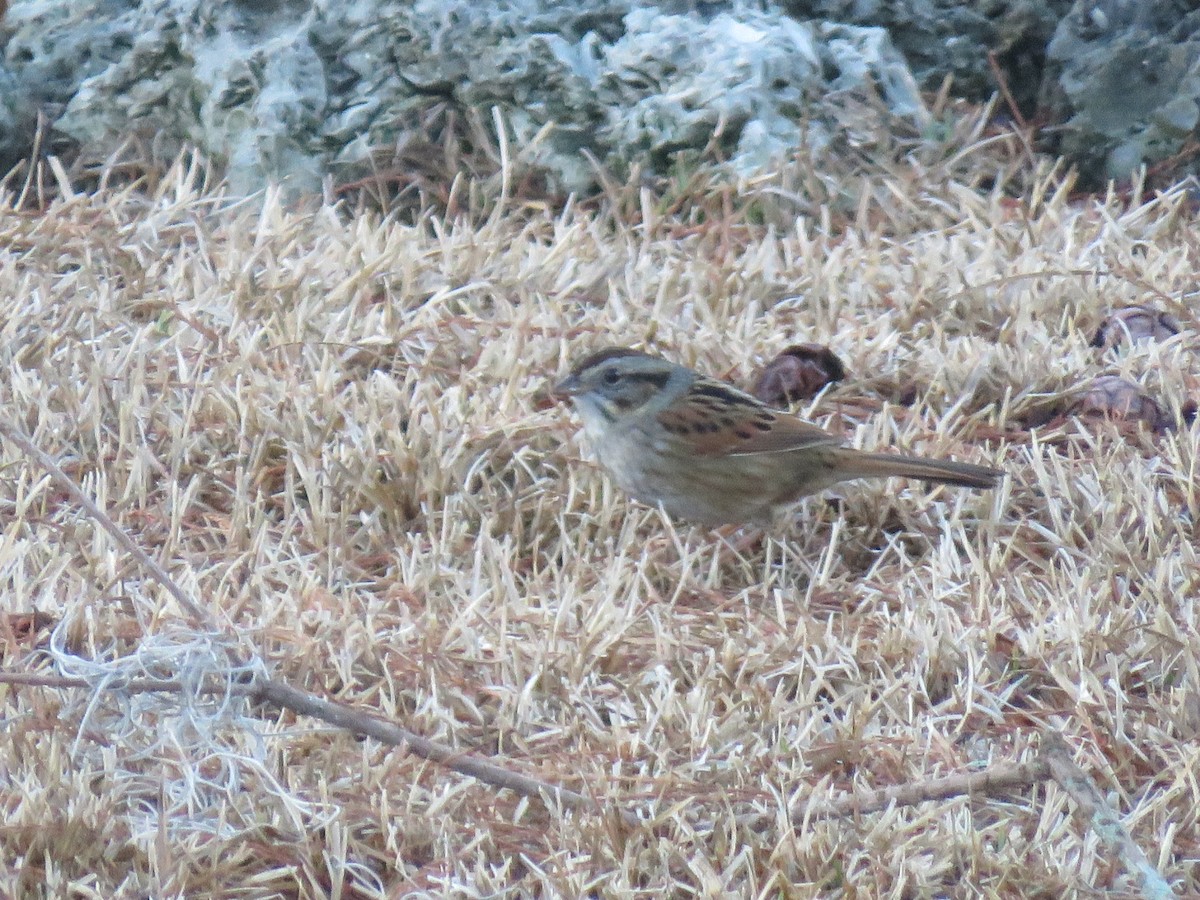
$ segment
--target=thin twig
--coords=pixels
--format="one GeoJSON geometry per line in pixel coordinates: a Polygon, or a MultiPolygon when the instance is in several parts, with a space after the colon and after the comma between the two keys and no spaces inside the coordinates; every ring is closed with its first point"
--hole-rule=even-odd
{"type": "MultiPolygon", "coordinates": [[[[323,700],[273,679],[257,685],[226,685],[201,688],[201,692],[245,694],[392,745],[407,745],[415,754],[495,786],[508,787],[524,795],[549,797],[570,808],[600,809],[599,803],[584,795],[519,774],[432,741],[402,727],[332,701],[323,700]]],[[[904,806],[965,795],[992,795],[1044,780],[1050,776],[1046,763],[1040,759],[1031,762],[999,765],[986,770],[849,794],[824,804],[802,804],[792,810],[792,819],[845,817],[882,810],[892,805],[904,806]]],[[[66,688],[91,686],[86,679],[34,674],[0,672],[0,683],[66,688]]],[[[113,686],[127,692],[180,691],[183,687],[176,680],[138,679],[113,686]]],[[[629,824],[640,824],[635,814],[623,810],[620,817],[629,824]]],[[[763,818],[757,814],[740,822],[746,824],[763,818]]]]}
{"type": "Polygon", "coordinates": [[[1166,900],[1175,896],[1169,885],[1151,864],[1139,846],[1133,840],[1094,782],[1073,760],[1070,749],[1063,737],[1056,732],[1048,731],[1043,735],[1041,754],[1053,779],[1069,796],[1105,845],[1116,854],[1123,866],[1138,879],[1143,896],[1152,900],[1166,900]]]}
{"type": "Polygon", "coordinates": [[[134,542],[62,469],[53,458],[40,448],[19,428],[0,419],[0,433],[19,447],[42,466],[63,489],[112,537],[114,541],[168,591],[198,626],[214,632],[218,630],[214,618],[190,597],[172,578],[163,567],[134,542]]]}
{"type": "Polygon", "coordinates": [[[892,805],[903,806],[967,795],[988,796],[1009,791],[1015,787],[1030,786],[1046,779],[1048,775],[1047,763],[1039,759],[1024,763],[999,765],[980,771],[953,775],[874,790],[853,793],[799,812],[820,818],[843,817],[882,810],[892,805]]]}
{"type": "MultiPolygon", "coordinates": [[[[1045,762],[1039,759],[1031,762],[1001,763],[979,772],[954,775],[880,788],[874,791],[854,791],[832,800],[804,799],[792,805],[788,813],[798,833],[808,822],[825,818],[847,818],[887,809],[891,806],[915,806],[919,803],[965,796],[989,797],[998,793],[1006,793],[1016,787],[1029,787],[1049,778],[1050,774],[1045,762]]],[[[739,826],[756,830],[769,827],[775,817],[773,812],[755,812],[735,817],[739,826]]],[[[716,822],[706,822],[703,826],[715,828],[716,822]]]]}
{"type": "MultiPolygon", "coordinates": [[[[1000,764],[982,771],[948,776],[873,790],[866,790],[845,794],[831,801],[816,801],[808,797],[790,808],[790,817],[799,832],[807,821],[849,817],[883,810],[893,806],[901,807],[966,795],[989,796],[1032,785],[1047,779],[1050,775],[1046,763],[1039,758],[1030,762],[1015,764],[1000,764]]],[[[774,817],[771,813],[756,812],[736,817],[741,827],[764,828],[774,817]]]]}
{"type": "MultiPolygon", "coordinates": [[[[254,684],[216,684],[187,689],[204,694],[226,694],[247,696],[304,715],[310,716],[353,733],[374,738],[385,744],[406,748],[416,755],[496,787],[511,789],[525,796],[547,799],[569,808],[603,811],[602,805],[596,800],[574,791],[512,771],[475,755],[462,752],[424,737],[410,730],[375,716],[294,688],[276,679],[268,679],[254,684]]],[[[0,672],[0,684],[85,689],[93,686],[87,679],[32,673],[0,672]]],[[[180,693],[185,689],[181,681],[165,679],[140,678],[111,684],[107,689],[129,693],[180,693]]],[[[639,825],[640,821],[635,813],[622,811],[619,815],[628,825],[639,825]]]]}
{"type": "Polygon", "coordinates": [[[1007,77],[999,63],[998,56],[994,50],[989,50],[987,54],[988,65],[1004,98],[1010,113],[1020,129],[1025,130],[1028,126],[1013,95],[1010,90],[1007,77]]]}
{"type": "MultiPolygon", "coordinates": [[[[94,685],[86,679],[78,677],[0,671],[0,684],[10,684],[24,686],[60,688],[90,688],[94,685]]],[[[123,682],[117,681],[106,683],[106,689],[113,691],[119,690],[128,693],[146,693],[158,691],[176,693],[181,692],[183,688],[179,681],[166,679],[138,678],[123,682]]],[[[227,684],[220,687],[200,687],[196,690],[200,693],[220,693],[242,695],[254,692],[257,688],[251,685],[227,684]]]]}
{"type": "MultiPolygon", "coordinates": [[[[275,679],[262,682],[256,694],[262,699],[301,714],[309,715],[331,724],[394,746],[404,746],[420,757],[442,764],[461,774],[476,778],[492,786],[511,789],[523,795],[559,803],[565,807],[603,812],[605,808],[599,801],[576,792],[510,770],[473,755],[464,753],[431,740],[402,727],[374,716],[299,690],[275,679]]],[[[622,809],[618,815],[629,825],[641,825],[637,815],[622,809]]]]}
{"type": "MultiPolygon", "coordinates": [[[[475,756],[451,749],[378,717],[314,696],[272,679],[256,685],[225,685],[199,689],[205,693],[226,692],[247,695],[394,746],[406,746],[415,754],[492,785],[506,787],[526,796],[549,798],[568,808],[602,810],[600,804],[588,796],[508,770],[475,756]]],[[[801,805],[793,810],[793,819],[845,817],[879,811],[892,805],[907,806],[965,795],[989,796],[1044,780],[1050,775],[1046,762],[1040,759],[1031,762],[999,765],[986,770],[849,794],[824,804],[801,805]]],[[[0,683],[67,688],[90,688],[86,679],[34,674],[0,672],[0,683]]],[[[126,692],[180,692],[183,686],[175,680],[138,679],[113,686],[126,692]]],[[[634,826],[641,824],[635,813],[621,810],[622,821],[634,826]]],[[[764,817],[756,815],[740,822],[747,825],[764,817]]]]}

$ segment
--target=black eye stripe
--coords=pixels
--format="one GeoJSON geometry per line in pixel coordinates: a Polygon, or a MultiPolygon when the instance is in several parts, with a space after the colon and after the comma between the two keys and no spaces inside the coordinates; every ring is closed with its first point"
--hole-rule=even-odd
{"type": "Polygon", "coordinates": [[[636,381],[651,384],[660,389],[665,387],[671,377],[670,373],[658,372],[635,372],[627,374],[627,379],[631,381],[636,381]]]}

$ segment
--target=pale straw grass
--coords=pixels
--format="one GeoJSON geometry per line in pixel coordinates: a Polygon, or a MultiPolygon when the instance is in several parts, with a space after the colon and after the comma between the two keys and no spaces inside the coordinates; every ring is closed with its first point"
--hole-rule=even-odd
{"type": "Polygon", "coordinates": [[[858,196],[820,203],[803,167],[731,191],[704,183],[683,213],[636,189],[564,208],[508,195],[456,220],[286,206],[276,195],[234,204],[182,163],[154,187],[61,195],[41,211],[0,211],[0,399],[6,420],[28,432],[217,622],[216,633],[187,626],[177,605],[13,444],[2,445],[1,610],[51,614],[53,636],[5,638],[5,669],[83,675],[92,690],[6,686],[0,778],[4,807],[2,893],[17,896],[1065,896],[1136,887],[1055,786],[1042,783],[998,797],[944,800],[837,819],[793,820],[800,803],[1034,758],[1043,729],[1060,730],[1153,864],[1180,893],[1200,892],[1197,425],[1156,436],[1060,419],[1031,432],[1026,418],[1065,407],[1080,383],[1107,371],[1134,378],[1173,412],[1200,391],[1195,320],[1179,299],[1194,290],[1195,227],[1184,191],[1140,202],[1072,197],[1060,173],[1032,169],[1014,198],[1008,158],[983,153],[971,176],[908,157],[890,177],[845,186],[858,196]],[[803,339],[830,344],[852,374],[803,412],[866,447],[896,446],[1003,466],[1011,476],[995,493],[864,483],[804,502],[770,530],[721,538],[625,500],[588,459],[567,410],[543,408],[537,393],[579,353],[612,343],[637,344],[743,384],[781,348],[803,339]],[[232,686],[258,658],[275,676],[647,818],[654,828],[632,829],[615,817],[546,807],[389,748],[248,700],[232,686]],[[1172,306],[1189,328],[1169,341],[1101,352],[1087,343],[1108,309],[1136,301],[1172,306]],[[128,694],[118,683],[144,675],[182,679],[183,694],[128,694]]]}

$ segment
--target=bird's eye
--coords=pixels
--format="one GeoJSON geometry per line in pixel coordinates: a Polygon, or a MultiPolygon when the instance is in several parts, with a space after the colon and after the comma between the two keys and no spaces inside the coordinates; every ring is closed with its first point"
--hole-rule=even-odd
{"type": "Polygon", "coordinates": [[[603,374],[603,379],[606,384],[615,385],[620,379],[620,374],[616,368],[608,368],[603,374]]]}

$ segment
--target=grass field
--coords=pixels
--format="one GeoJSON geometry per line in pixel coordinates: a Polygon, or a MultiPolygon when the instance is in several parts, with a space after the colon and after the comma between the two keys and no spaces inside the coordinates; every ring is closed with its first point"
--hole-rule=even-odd
{"type": "Polygon", "coordinates": [[[932,162],[917,154],[831,189],[803,166],[732,189],[696,177],[670,192],[614,188],[586,204],[528,199],[506,182],[414,215],[227,199],[182,165],[155,183],[76,193],[0,208],[0,405],[6,426],[26,431],[217,623],[203,629],[12,440],[0,441],[0,575],[4,671],[85,679],[87,687],[2,685],[0,891],[7,896],[101,897],[642,896],[1037,897],[1141,895],[1138,881],[1053,781],[841,817],[811,812],[844,795],[1037,759],[1045,733],[1059,733],[1158,873],[1180,894],[1200,894],[1200,610],[1198,428],[1181,413],[1200,392],[1194,308],[1198,243],[1194,200],[1182,190],[1147,198],[1071,196],[1068,178],[1022,158],[1011,143],[932,162]],[[723,536],[677,524],[620,496],[590,460],[570,410],[545,404],[541,391],[577,354],[613,343],[641,346],[745,386],[779,349],[802,340],[830,345],[850,375],[800,412],[865,448],[893,447],[1002,466],[1010,477],[991,494],[894,482],[852,484],[801,504],[772,527],[723,536]],[[263,671],[304,690],[386,717],[445,745],[591,797],[601,809],[561,809],[261,701],[191,691],[263,671]],[[1102,373],[1136,381],[1180,427],[1155,431],[1070,413],[1084,385],[1102,373]],[[1089,341],[1109,311],[1136,302],[1174,313],[1185,327],[1170,339],[1097,350],[1089,341]],[[136,676],[176,680],[181,691],[114,690],[136,676]]]}

